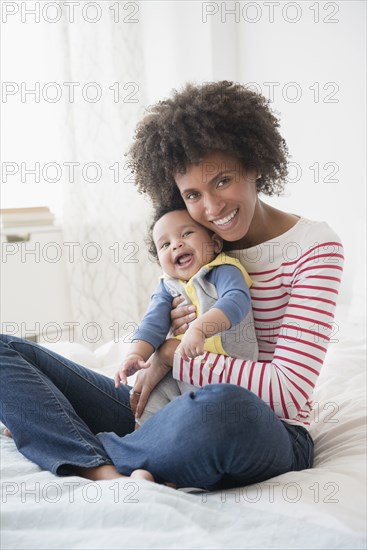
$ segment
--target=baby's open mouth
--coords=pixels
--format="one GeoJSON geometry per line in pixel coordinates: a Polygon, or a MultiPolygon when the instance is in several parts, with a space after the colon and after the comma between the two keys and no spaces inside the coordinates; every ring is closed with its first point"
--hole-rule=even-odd
{"type": "Polygon", "coordinates": [[[181,267],[185,267],[190,264],[193,258],[193,255],[188,253],[183,253],[185,254],[180,255],[176,258],[175,263],[177,264],[181,267]]]}

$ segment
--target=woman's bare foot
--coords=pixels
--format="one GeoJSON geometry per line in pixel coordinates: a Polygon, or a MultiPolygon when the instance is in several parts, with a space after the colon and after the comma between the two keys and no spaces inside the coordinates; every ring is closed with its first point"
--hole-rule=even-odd
{"type": "MultiPolygon", "coordinates": [[[[82,477],[96,481],[106,479],[126,478],[139,479],[144,479],[148,481],[154,482],[154,478],[150,472],[146,470],[140,469],[133,471],[130,476],[126,476],[119,473],[116,468],[112,465],[104,465],[94,468],[88,468],[76,467],[75,470],[76,474],[82,477]]],[[[4,426],[3,434],[8,437],[12,437],[10,430],[4,426]]],[[[140,427],[139,425],[136,426],[140,427]]]]}
{"type": "Polygon", "coordinates": [[[177,489],[177,485],[176,484],[167,482],[168,483],[165,483],[163,484],[173,489],[177,489]]]}
{"type": "MultiPolygon", "coordinates": [[[[75,470],[76,474],[82,477],[96,481],[106,479],[126,478],[139,479],[143,479],[149,481],[154,482],[154,478],[150,472],[146,470],[140,469],[133,471],[130,476],[126,476],[119,473],[116,468],[112,465],[104,465],[94,468],[88,468],[76,467],[75,470]]],[[[12,437],[10,430],[4,426],[3,434],[8,437],[12,437]]],[[[141,427],[138,424],[137,427],[141,427]]]]}
{"type": "Polygon", "coordinates": [[[154,479],[151,473],[146,470],[139,469],[132,472],[131,476],[126,476],[119,473],[116,468],[112,465],[104,465],[99,467],[91,468],[86,468],[78,467],[74,468],[75,473],[80,476],[93,481],[123,478],[143,479],[154,482],[154,479]]]}
{"type": "Polygon", "coordinates": [[[150,472],[146,470],[139,469],[134,471],[133,471],[130,477],[130,478],[137,479],[145,479],[145,480],[154,482],[154,478],[150,472]]]}

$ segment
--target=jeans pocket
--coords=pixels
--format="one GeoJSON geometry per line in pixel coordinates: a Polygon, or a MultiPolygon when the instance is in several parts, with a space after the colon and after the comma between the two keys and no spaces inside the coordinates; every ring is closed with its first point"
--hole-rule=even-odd
{"type": "Polygon", "coordinates": [[[314,443],[310,434],[307,431],[306,436],[306,437],[308,445],[308,468],[312,468],[314,460],[314,443]]]}
{"type": "Polygon", "coordinates": [[[297,437],[294,442],[295,468],[296,470],[300,470],[307,469],[311,468],[313,464],[314,446],[313,441],[311,437],[307,431],[299,429],[297,437]]]}
{"type": "Polygon", "coordinates": [[[314,444],[312,438],[307,430],[303,427],[284,423],[292,442],[293,456],[293,470],[296,471],[311,468],[313,464],[314,452],[314,444]]]}

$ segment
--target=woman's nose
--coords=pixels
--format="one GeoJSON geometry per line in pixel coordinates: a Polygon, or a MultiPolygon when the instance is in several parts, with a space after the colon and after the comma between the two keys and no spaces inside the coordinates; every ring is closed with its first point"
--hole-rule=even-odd
{"type": "Polygon", "coordinates": [[[214,218],[216,217],[223,212],[225,205],[224,201],[218,198],[211,196],[205,198],[204,206],[205,206],[206,215],[210,218],[214,218]]]}

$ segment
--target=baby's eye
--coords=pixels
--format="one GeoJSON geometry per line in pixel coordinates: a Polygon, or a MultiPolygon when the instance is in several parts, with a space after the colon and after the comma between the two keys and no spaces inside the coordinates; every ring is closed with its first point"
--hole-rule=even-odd
{"type": "Polygon", "coordinates": [[[164,249],[168,247],[170,243],[168,242],[164,242],[166,243],[162,243],[160,247],[160,249],[164,249]]]}
{"type": "Polygon", "coordinates": [[[192,234],[194,232],[191,230],[186,231],[183,235],[183,237],[186,237],[192,234]]]}

